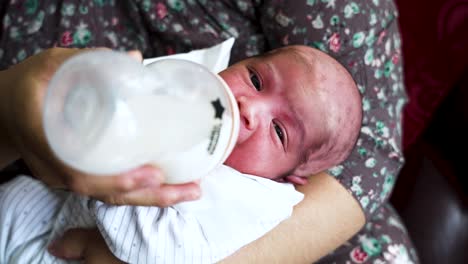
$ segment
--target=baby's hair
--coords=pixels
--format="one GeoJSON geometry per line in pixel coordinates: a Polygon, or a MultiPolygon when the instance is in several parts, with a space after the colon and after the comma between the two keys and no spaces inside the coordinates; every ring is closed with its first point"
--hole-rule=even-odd
{"type": "MultiPolygon", "coordinates": [[[[328,60],[337,71],[340,78],[337,78],[336,84],[332,87],[324,87],[315,94],[324,97],[327,103],[327,107],[323,114],[324,118],[323,122],[324,136],[321,142],[308,147],[303,155],[302,162],[292,171],[291,175],[302,177],[306,177],[323,171],[341,163],[348,157],[357,141],[361,125],[362,117],[361,97],[355,82],[346,68],[328,55],[315,49],[316,56],[324,56],[329,58],[328,60]]],[[[294,58],[304,61],[305,57],[300,55],[300,52],[293,52],[297,54],[294,58]]]]}

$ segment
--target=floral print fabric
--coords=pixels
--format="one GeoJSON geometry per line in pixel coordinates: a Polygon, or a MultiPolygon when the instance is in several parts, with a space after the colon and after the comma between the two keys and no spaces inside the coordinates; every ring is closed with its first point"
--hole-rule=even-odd
{"type": "Polygon", "coordinates": [[[350,263],[397,261],[406,253],[409,260],[418,261],[403,228],[397,229],[378,228],[379,232],[390,232],[375,235],[377,223],[381,226],[394,226],[401,221],[386,204],[403,162],[401,146],[401,113],[406,101],[403,83],[402,63],[396,9],[392,0],[216,0],[94,0],[90,1],[72,0],[23,1],[9,0],[0,4],[0,14],[2,21],[0,32],[0,69],[3,69],[47,48],[55,46],[68,47],[87,47],[104,46],[119,50],[140,49],[146,57],[172,54],[210,46],[230,37],[236,37],[236,42],[232,54],[231,63],[284,45],[297,44],[309,45],[330,54],[345,66],[353,76],[361,92],[364,117],[359,139],[350,157],[341,165],[331,168],[328,172],[339,180],[359,202],[367,218],[367,226],[346,245],[334,252],[327,262],[344,261],[342,251],[350,263]],[[381,220],[391,218],[392,224],[381,220]]]}
{"type": "Polygon", "coordinates": [[[389,204],[385,204],[377,210],[370,221],[368,221],[362,230],[356,235],[329,255],[321,259],[318,263],[322,264],[329,263],[361,263],[384,264],[390,263],[395,264],[412,264],[419,263],[417,253],[414,248],[405,228],[397,214],[389,204]]]}

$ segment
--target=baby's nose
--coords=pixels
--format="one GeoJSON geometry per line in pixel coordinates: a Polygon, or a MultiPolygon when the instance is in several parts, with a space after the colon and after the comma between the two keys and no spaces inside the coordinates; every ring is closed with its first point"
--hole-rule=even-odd
{"type": "Polygon", "coordinates": [[[239,97],[237,101],[239,109],[241,122],[245,128],[249,130],[253,130],[254,129],[256,124],[255,115],[255,110],[253,106],[252,107],[252,102],[245,97],[239,97]]]}

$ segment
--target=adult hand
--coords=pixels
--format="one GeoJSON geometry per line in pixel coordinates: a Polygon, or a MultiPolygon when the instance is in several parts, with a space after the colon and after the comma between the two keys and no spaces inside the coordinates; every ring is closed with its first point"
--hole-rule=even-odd
{"type": "Polygon", "coordinates": [[[60,259],[71,260],[81,260],[86,264],[95,264],[106,263],[111,264],[124,263],[114,256],[109,249],[101,235],[97,229],[70,229],[64,233],[64,235],[59,239],[54,241],[49,247],[49,253],[60,259]]]}
{"type": "MultiPolygon", "coordinates": [[[[47,143],[42,124],[42,116],[43,102],[47,86],[52,76],[61,64],[68,58],[87,50],[52,48],[29,58],[5,71],[0,72],[0,129],[6,132],[8,146],[12,146],[18,155],[22,157],[35,176],[50,186],[55,187],[67,188],[80,194],[90,196],[111,204],[154,205],[163,207],[183,201],[197,199],[200,193],[200,189],[197,183],[190,183],[178,185],[166,185],[160,170],[151,166],[144,166],[122,174],[104,177],[89,175],[80,172],[66,166],[56,158],[47,143]]],[[[130,52],[129,55],[141,60],[141,52],[130,52]]]]}

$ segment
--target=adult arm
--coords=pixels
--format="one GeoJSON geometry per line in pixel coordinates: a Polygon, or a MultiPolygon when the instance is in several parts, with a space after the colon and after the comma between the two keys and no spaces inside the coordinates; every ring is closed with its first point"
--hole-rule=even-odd
{"type": "MultiPolygon", "coordinates": [[[[0,170],[15,160],[19,158],[19,154],[14,147],[10,139],[6,130],[5,122],[0,122],[0,170]]],[[[6,93],[8,89],[4,83],[4,81],[7,77],[4,71],[0,71],[0,114],[5,113],[4,109],[6,105],[6,101],[7,95],[6,93]]],[[[0,115],[0,120],[4,120],[3,119],[0,115]]]]}
{"type": "Polygon", "coordinates": [[[362,227],[365,221],[364,213],[358,203],[346,189],[333,177],[324,172],[309,178],[309,184],[297,188],[306,195],[304,200],[294,208],[293,215],[263,237],[244,247],[220,263],[232,263],[311,263],[330,252],[346,241],[362,227]]]}

